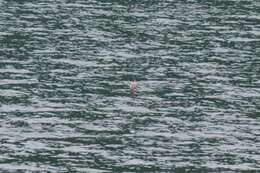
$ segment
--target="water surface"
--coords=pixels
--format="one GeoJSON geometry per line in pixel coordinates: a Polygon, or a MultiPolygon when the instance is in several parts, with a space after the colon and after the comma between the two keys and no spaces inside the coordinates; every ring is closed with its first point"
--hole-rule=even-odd
{"type": "Polygon", "coordinates": [[[252,0],[218,0],[206,2],[198,0],[165,0],[161,1],[147,0],[132,1],[114,0],[105,1],[97,0],[84,1],[80,0],[41,0],[37,1],[29,0],[0,0],[0,147],[0,172],[217,172],[260,172],[260,57],[260,2],[252,0]],[[129,82],[135,79],[138,84],[138,91],[135,99],[130,95],[129,82]]]}

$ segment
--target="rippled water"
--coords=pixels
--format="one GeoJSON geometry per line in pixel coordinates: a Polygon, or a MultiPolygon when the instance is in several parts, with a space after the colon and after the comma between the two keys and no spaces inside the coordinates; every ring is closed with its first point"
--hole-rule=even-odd
{"type": "Polygon", "coordinates": [[[150,0],[129,1],[117,0],[57,0],[53,1],[49,0],[0,0],[0,154],[0,172],[217,172],[260,172],[260,20],[260,2],[253,0],[213,0],[208,2],[199,0],[164,0],[160,1],[150,0]],[[129,81],[137,79],[138,90],[136,97],[132,97],[129,90],[129,81]]]}

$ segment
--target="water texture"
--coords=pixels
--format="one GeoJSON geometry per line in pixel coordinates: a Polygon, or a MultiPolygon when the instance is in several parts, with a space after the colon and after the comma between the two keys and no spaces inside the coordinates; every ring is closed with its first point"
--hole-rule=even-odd
{"type": "Polygon", "coordinates": [[[208,1],[196,0],[106,0],[0,0],[0,172],[48,172],[52,173],[79,172],[203,172],[240,172],[249,173],[260,172],[260,2],[255,0],[212,0],[208,1]],[[137,95],[132,97],[129,88],[130,80],[137,80],[137,95]]]}

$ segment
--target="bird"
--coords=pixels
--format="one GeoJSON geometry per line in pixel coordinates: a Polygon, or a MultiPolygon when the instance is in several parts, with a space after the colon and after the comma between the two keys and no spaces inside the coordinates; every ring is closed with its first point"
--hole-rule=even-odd
{"type": "Polygon", "coordinates": [[[137,88],[137,84],[136,80],[134,80],[130,82],[130,91],[132,96],[135,96],[137,88]]]}

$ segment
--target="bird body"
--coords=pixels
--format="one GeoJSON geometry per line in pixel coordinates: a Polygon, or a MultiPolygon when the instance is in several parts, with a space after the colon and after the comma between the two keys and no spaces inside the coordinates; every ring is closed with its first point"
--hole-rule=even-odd
{"type": "Polygon", "coordinates": [[[137,86],[137,82],[134,80],[135,81],[131,81],[130,84],[130,89],[132,96],[134,96],[136,92],[137,86]]]}

